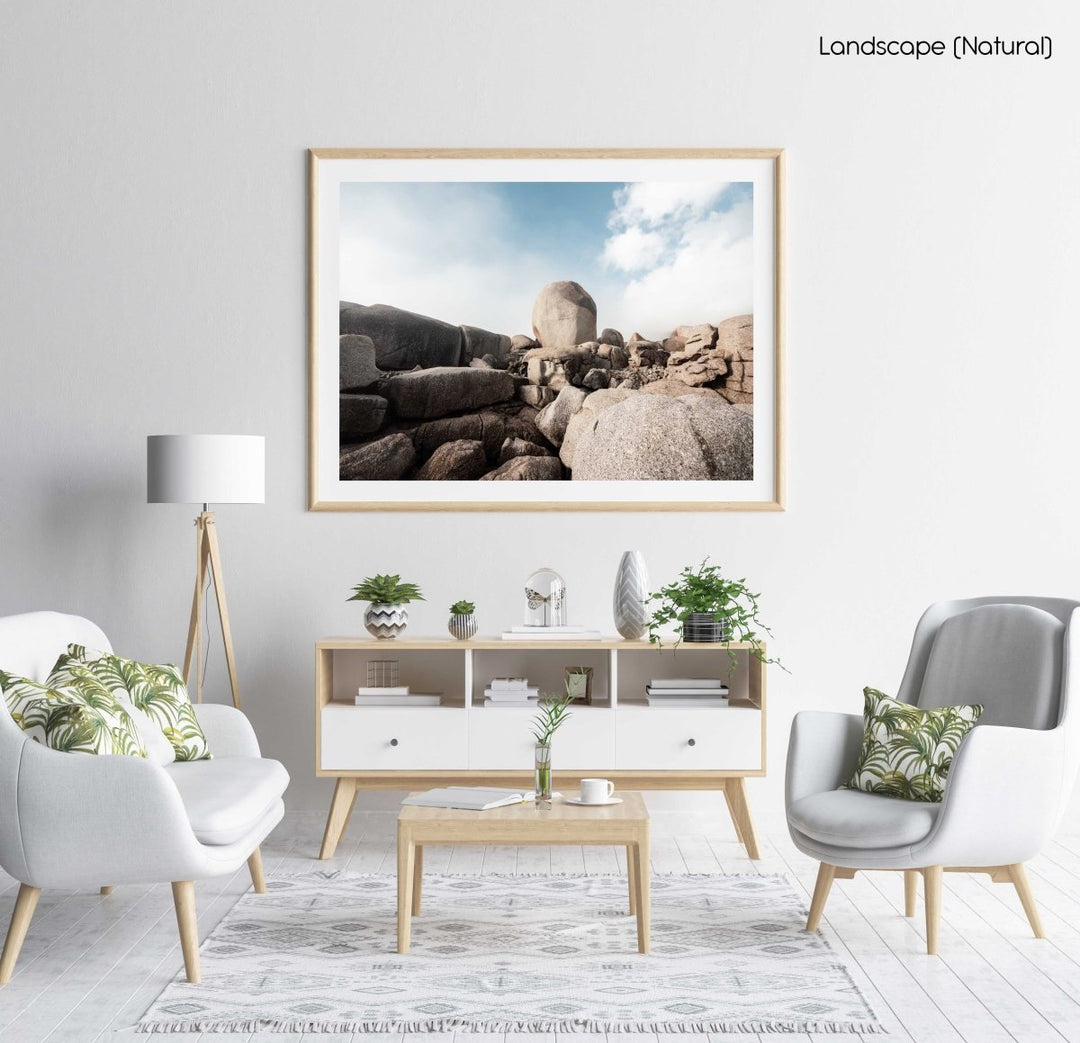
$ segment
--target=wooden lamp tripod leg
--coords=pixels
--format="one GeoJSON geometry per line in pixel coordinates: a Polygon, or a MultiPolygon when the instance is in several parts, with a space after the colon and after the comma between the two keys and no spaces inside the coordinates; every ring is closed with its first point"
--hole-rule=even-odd
{"type": "Polygon", "coordinates": [[[202,702],[202,651],[203,593],[208,572],[213,583],[225,650],[225,657],[231,688],[233,704],[237,709],[241,707],[234,650],[227,607],[222,568],[214,513],[204,510],[196,520],[197,534],[197,560],[196,577],[183,671],[185,682],[191,686],[191,667],[194,658],[196,701],[202,702]]]}

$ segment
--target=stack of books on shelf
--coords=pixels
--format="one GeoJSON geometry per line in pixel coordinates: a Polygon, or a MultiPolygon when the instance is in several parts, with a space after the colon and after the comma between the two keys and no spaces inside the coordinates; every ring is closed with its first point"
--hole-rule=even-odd
{"type": "Polygon", "coordinates": [[[693,707],[728,706],[729,689],[720,678],[661,678],[652,680],[645,686],[648,705],[670,708],[693,707]]]}
{"type": "Polygon", "coordinates": [[[539,689],[529,685],[527,678],[523,677],[497,677],[492,680],[484,692],[484,701],[486,706],[497,707],[509,707],[536,706],[539,698],[539,689]]]}
{"type": "Polygon", "coordinates": [[[433,694],[411,693],[409,686],[360,686],[355,697],[355,706],[440,706],[442,699],[441,694],[433,694]]]}
{"type": "Polygon", "coordinates": [[[599,631],[575,625],[541,626],[522,625],[512,627],[501,635],[502,639],[510,641],[529,640],[559,640],[568,641],[591,640],[600,640],[602,636],[599,631]]]}

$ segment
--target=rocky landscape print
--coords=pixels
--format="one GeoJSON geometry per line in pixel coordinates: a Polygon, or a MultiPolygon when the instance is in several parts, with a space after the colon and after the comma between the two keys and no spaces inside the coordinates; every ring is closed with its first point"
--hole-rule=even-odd
{"type": "Polygon", "coordinates": [[[751,186],[738,183],[343,184],[339,346],[339,476],[342,481],[749,481],[753,479],[754,410],[751,186]]]}

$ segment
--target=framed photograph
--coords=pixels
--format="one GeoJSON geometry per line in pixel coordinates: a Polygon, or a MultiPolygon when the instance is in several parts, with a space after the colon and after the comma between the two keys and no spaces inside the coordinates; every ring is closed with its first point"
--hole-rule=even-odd
{"type": "Polygon", "coordinates": [[[312,150],[310,154],[310,384],[309,505],[312,510],[774,510],[783,509],[783,150],[714,150],[312,150]]]}

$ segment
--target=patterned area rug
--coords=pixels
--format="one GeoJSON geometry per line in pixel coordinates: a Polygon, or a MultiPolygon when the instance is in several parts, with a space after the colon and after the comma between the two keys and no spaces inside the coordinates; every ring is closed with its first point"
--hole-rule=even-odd
{"type": "Polygon", "coordinates": [[[882,1026],[845,969],[820,935],[804,932],[805,906],[787,879],[779,875],[653,876],[652,954],[637,954],[635,921],[628,913],[626,880],[620,877],[514,876],[425,877],[423,914],[413,922],[411,954],[395,954],[395,877],[331,872],[271,880],[267,895],[244,895],[201,947],[203,982],[192,986],[179,977],[163,991],[138,1024],[139,1031],[422,1032],[426,1031],[879,1032],[882,1026]]]}

